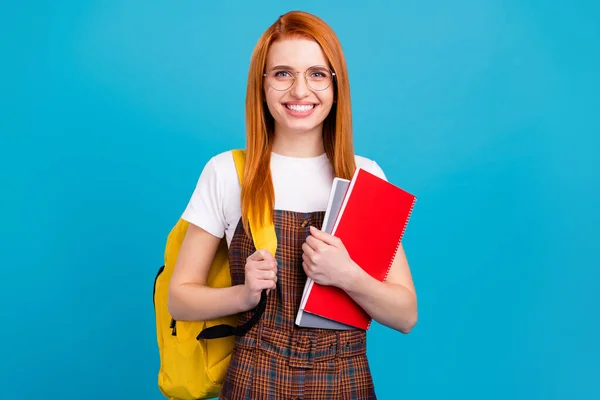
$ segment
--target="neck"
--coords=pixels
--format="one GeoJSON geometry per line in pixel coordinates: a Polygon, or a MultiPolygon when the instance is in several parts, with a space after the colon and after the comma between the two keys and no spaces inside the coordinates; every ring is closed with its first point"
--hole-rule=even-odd
{"type": "Polygon", "coordinates": [[[273,152],[284,156],[302,158],[307,158],[320,156],[325,152],[324,148],[322,132],[322,126],[317,127],[311,131],[307,132],[300,132],[288,131],[279,127],[276,124],[272,149],[273,152]]]}

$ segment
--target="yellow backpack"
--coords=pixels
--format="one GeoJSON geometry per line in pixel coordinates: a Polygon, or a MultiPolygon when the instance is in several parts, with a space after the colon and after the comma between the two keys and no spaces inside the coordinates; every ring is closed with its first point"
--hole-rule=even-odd
{"type": "MultiPolygon", "coordinates": [[[[207,321],[175,321],[169,313],[167,304],[169,284],[180,247],[189,225],[187,221],[180,219],[168,234],[164,258],[164,265],[159,268],[154,284],[153,298],[157,331],[157,337],[160,360],[160,368],[158,374],[158,386],[163,395],[172,400],[190,400],[205,399],[217,397],[227,371],[236,336],[243,335],[257,322],[264,310],[266,302],[266,291],[263,291],[260,302],[255,309],[252,318],[242,326],[237,326],[238,316],[234,315],[207,321]]],[[[209,270],[207,285],[211,287],[229,287],[231,283],[226,239],[223,238],[209,270]]],[[[277,242],[272,220],[262,225],[251,219],[249,220],[255,247],[259,249],[263,248],[275,254],[277,242]]],[[[245,159],[245,150],[232,150],[240,184],[242,182],[245,159]]]]}

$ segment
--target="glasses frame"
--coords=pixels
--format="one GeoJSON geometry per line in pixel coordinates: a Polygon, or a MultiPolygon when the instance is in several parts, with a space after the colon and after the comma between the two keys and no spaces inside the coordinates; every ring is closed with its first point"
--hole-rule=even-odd
{"type": "MultiPolygon", "coordinates": [[[[320,92],[328,89],[334,82],[336,78],[336,73],[328,67],[323,65],[315,65],[310,67],[302,73],[304,77],[307,87],[314,91],[320,92]],[[322,89],[316,89],[312,88],[308,82],[307,73],[314,68],[322,68],[330,72],[332,77],[330,84],[326,87],[322,89]]],[[[296,82],[298,75],[302,72],[298,71],[292,72],[293,80],[290,85],[290,86],[285,89],[278,89],[274,87],[269,81],[268,77],[273,70],[281,67],[275,67],[271,68],[267,73],[262,73],[270,87],[277,91],[286,91],[293,87],[296,82]]]]}

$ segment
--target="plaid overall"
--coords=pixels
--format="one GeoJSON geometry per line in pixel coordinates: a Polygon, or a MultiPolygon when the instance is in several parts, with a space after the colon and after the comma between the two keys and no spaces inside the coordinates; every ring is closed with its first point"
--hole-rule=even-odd
{"type": "MultiPolygon", "coordinates": [[[[302,245],[309,234],[309,226],[321,227],[325,212],[305,213],[275,210],[274,220],[278,243],[276,256],[278,263],[278,274],[277,289],[270,292],[265,312],[260,320],[245,336],[237,338],[227,374],[219,398],[226,400],[267,400],[307,399],[316,400],[341,400],[376,399],[371,375],[366,354],[366,332],[360,330],[342,331],[296,327],[294,322],[304,288],[306,276],[302,267],[302,245]]],[[[240,222],[232,239],[229,252],[232,284],[244,284],[246,258],[255,251],[252,240],[246,236],[240,222]]],[[[240,315],[240,323],[247,321],[251,314],[247,312],[240,315]]]]}

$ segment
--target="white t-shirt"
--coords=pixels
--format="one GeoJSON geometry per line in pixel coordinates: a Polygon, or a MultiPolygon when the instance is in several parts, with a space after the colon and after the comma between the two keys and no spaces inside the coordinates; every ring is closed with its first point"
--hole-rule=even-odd
{"type": "MultiPolygon", "coordinates": [[[[183,219],[202,228],[220,239],[225,235],[229,245],[241,217],[241,191],[236,169],[231,151],[226,151],[211,158],[204,167],[190,200],[182,215],[183,219]]],[[[271,171],[275,195],[275,209],[299,212],[314,212],[326,210],[331,187],[334,176],[332,166],[326,154],[311,158],[294,158],[272,153],[271,160],[271,171]]],[[[357,165],[382,178],[387,179],[383,171],[375,161],[359,156],[355,156],[357,165]]]]}

